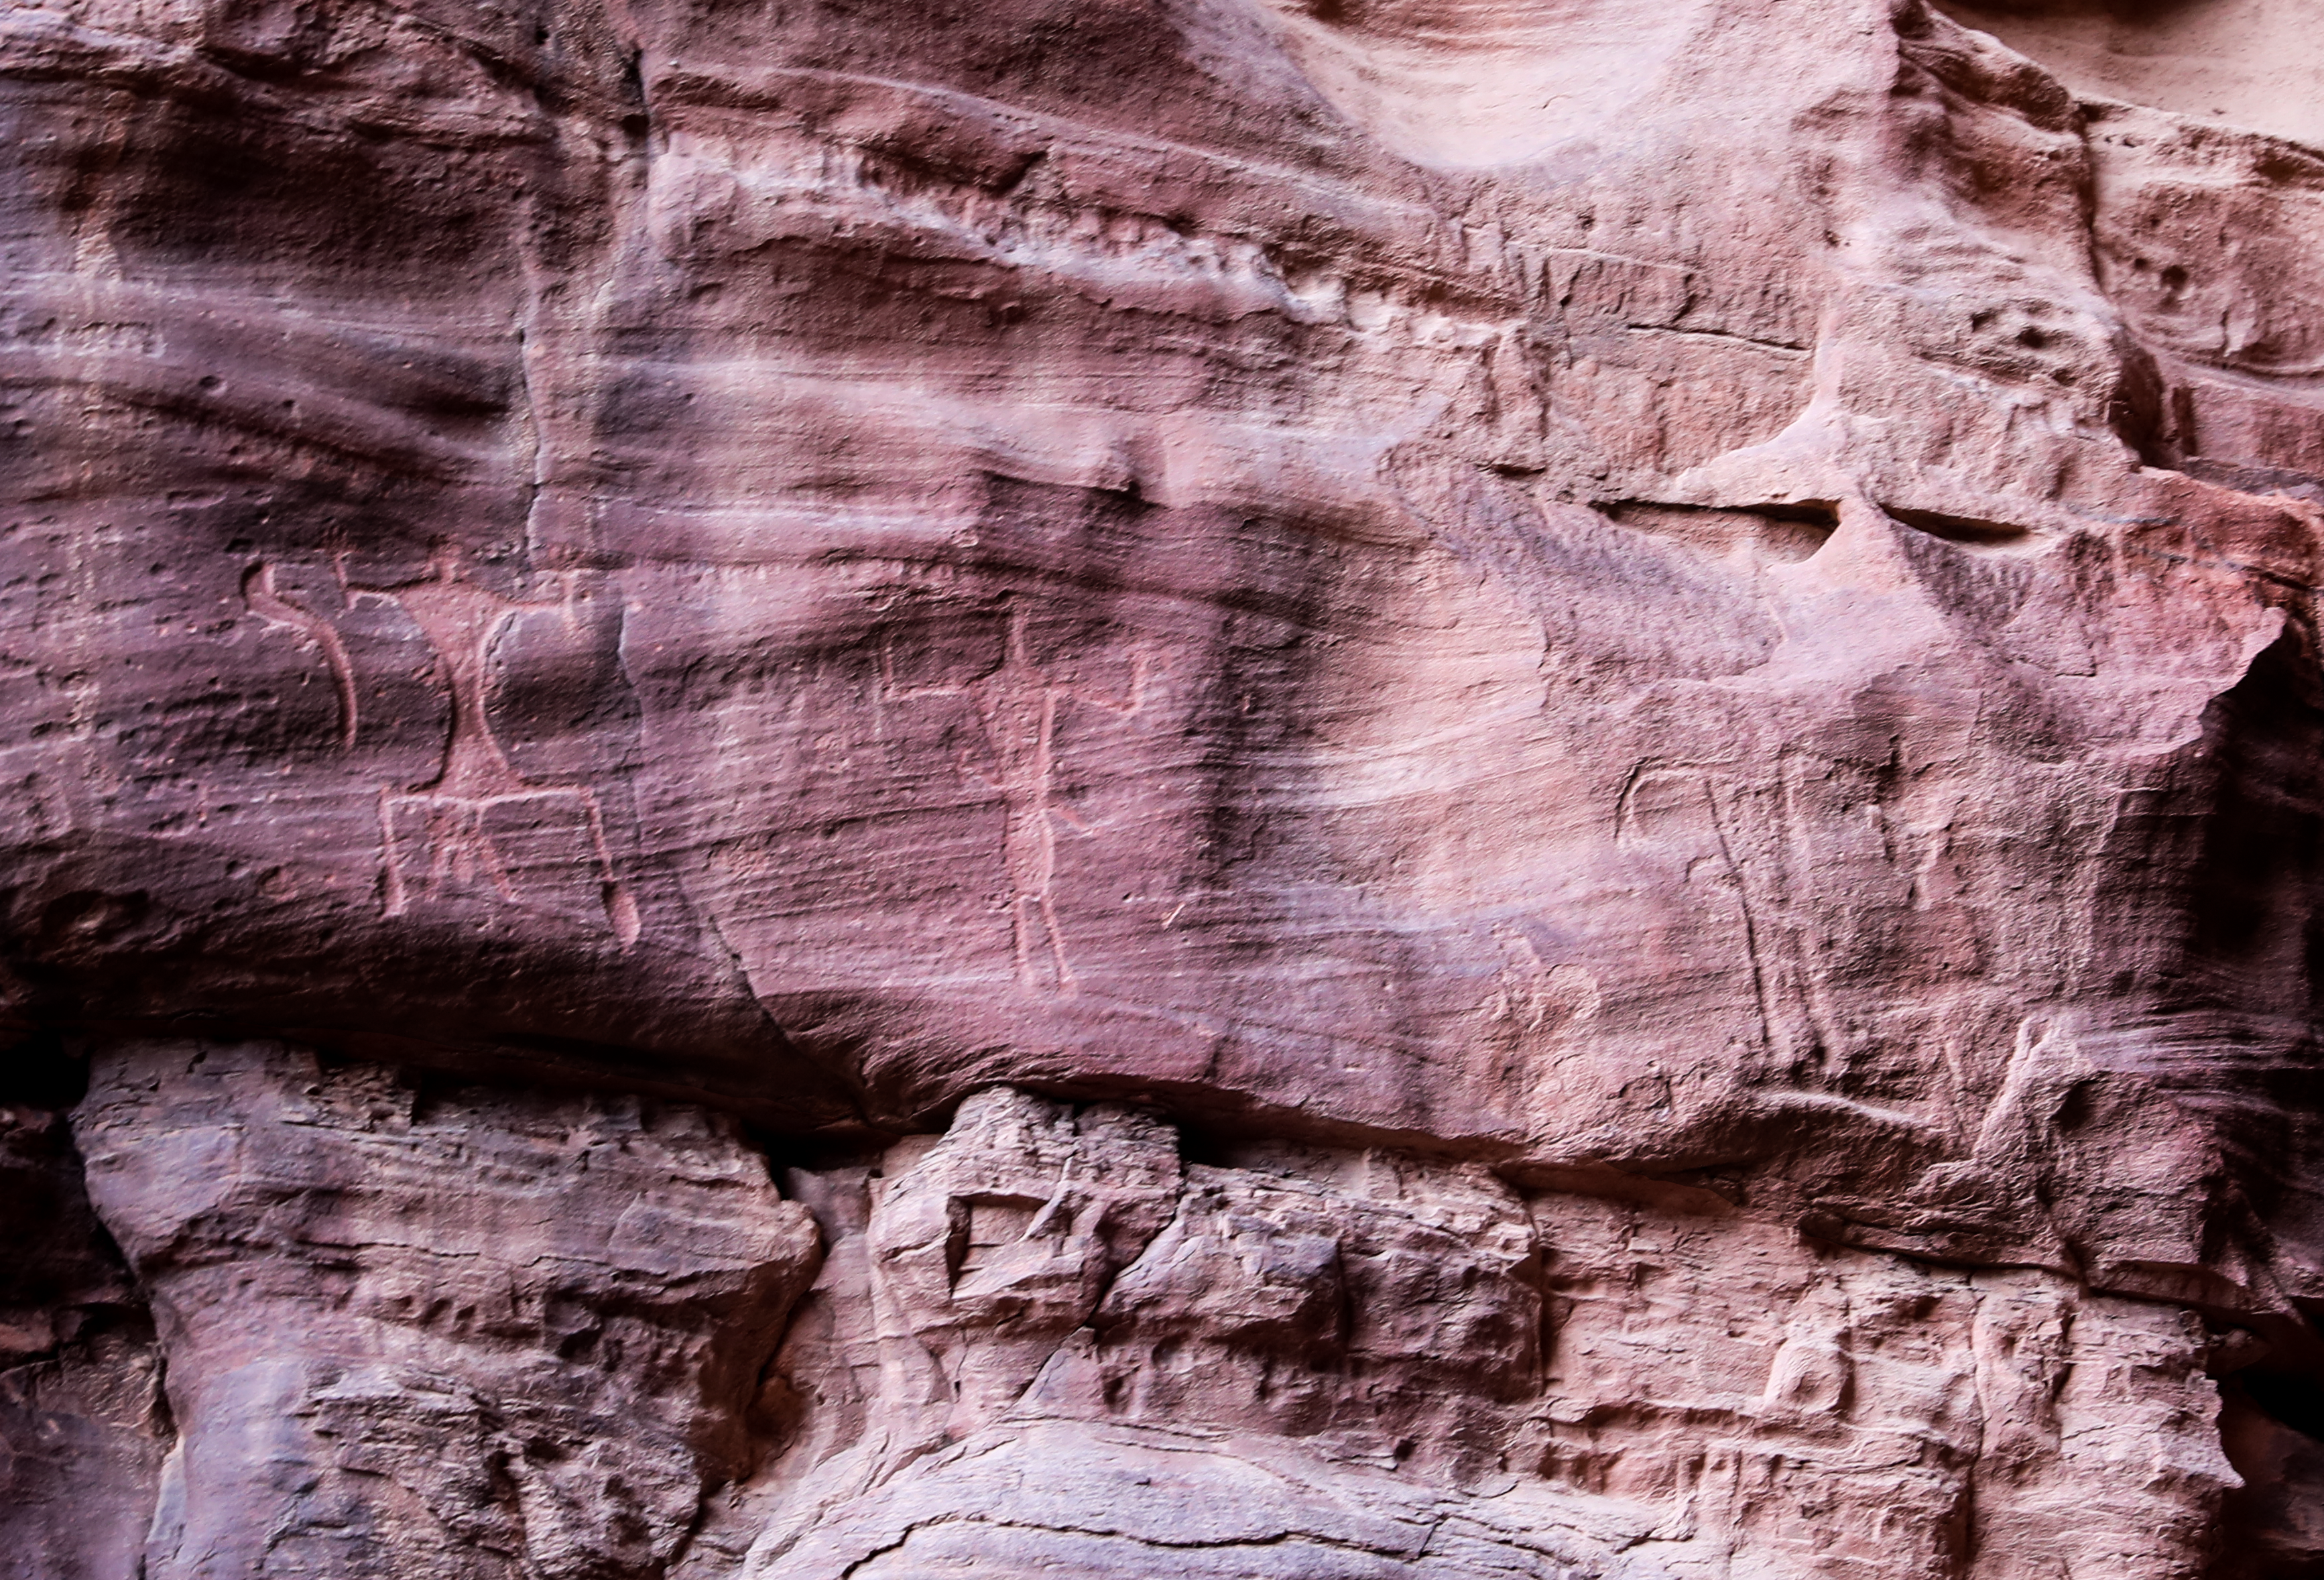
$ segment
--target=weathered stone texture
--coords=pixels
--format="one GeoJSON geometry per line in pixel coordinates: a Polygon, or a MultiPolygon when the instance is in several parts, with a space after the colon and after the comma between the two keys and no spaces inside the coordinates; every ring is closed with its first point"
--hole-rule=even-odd
{"type": "Polygon", "coordinates": [[[994,1577],[2301,1580],[2324,1559],[2324,1108],[2316,1042],[2324,720],[2314,590],[2324,579],[2324,51],[2302,0],[42,0],[0,16],[0,1574],[31,1576],[994,1577]]]}
{"type": "Polygon", "coordinates": [[[364,1069],[323,1070],[311,1057],[274,1046],[170,1043],[103,1053],[76,1121],[96,1207],[151,1293],[176,1429],[144,1561],[148,1580],[222,1580],[230,1575],[555,1577],[657,1573],[691,1535],[705,1487],[747,1472],[757,1381],[818,1252],[806,1211],[780,1198],[760,1156],[701,1112],[622,1100],[534,1100],[412,1089],[364,1069]]]}

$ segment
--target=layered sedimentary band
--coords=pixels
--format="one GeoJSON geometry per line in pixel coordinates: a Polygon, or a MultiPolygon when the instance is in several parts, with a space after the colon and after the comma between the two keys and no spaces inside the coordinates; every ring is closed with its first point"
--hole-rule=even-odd
{"type": "Polygon", "coordinates": [[[2324,60],[2292,0],[894,0],[55,1],[0,18],[9,180],[0,185],[0,1028],[7,1035],[0,1539],[37,1575],[1145,1575],[1365,1580],[1395,1575],[2298,1576],[2324,1560],[2324,1245],[2313,997],[2324,710],[2312,605],[2324,498],[2324,60]]]}

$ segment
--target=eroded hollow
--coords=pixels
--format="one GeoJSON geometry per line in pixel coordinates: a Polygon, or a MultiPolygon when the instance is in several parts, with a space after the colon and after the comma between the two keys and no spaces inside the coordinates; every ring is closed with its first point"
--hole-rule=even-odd
{"type": "Polygon", "coordinates": [[[2080,97],[2116,99],[2324,145],[2324,37],[2312,0],[1938,0],[1938,9],[2040,62],[2080,97]]]}
{"type": "Polygon", "coordinates": [[[1888,505],[1883,509],[1893,520],[1917,531],[1969,550],[1991,551],[2022,547],[2034,541],[2031,530],[2013,523],[1888,505]]]}
{"type": "Polygon", "coordinates": [[[1616,122],[1628,106],[1655,91],[1709,11],[1703,0],[1673,0],[1646,7],[1612,0],[1266,0],[1282,19],[1284,42],[1300,69],[1344,116],[1419,163],[1460,167],[1488,166],[1529,160],[1563,139],[1593,134],[1616,122]]]}
{"type": "Polygon", "coordinates": [[[1828,541],[1838,525],[1838,508],[1831,502],[1812,501],[1726,508],[1682,505],[1621,500],[1600,507],[1618,525],[1676,540],[1705,552],[1724,556],[1742,549],[1757,559],[1794,564],[1810,558],[1828,541]]]}

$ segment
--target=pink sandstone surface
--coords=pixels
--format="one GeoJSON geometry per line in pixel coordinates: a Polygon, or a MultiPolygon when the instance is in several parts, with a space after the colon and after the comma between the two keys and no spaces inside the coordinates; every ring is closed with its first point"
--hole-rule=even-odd
{"type": "Polygon", "coordinates": [[[0,13],[0,1580],[2310,1580],[2324,1573],[2324,34],[2306,0],[33,0],[0,13]]]}

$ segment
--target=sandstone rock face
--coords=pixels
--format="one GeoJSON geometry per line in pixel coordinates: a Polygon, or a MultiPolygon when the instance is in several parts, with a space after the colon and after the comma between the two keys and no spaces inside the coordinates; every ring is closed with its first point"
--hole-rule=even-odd
{"type": "Polygon", "coordinates": [[[0,15],[0,1575],[1121,1577],[2293,1579],[2324,1563],[2324,1103],[2316,1039],[2324,704],[2314,604],[2324,489],[2324,44],[2292,0],[40,0],[0,15]]]}
{"type": "Polygon", "coordinates": [[[2199,1322],[2184,1311],[2071,1290],[2040,1274],[1932,1270],[1747,1225],[1714,1197],[1654,1205],[1515,1189],[1477,1166],[1262,1144],[1186,1166],[1143,1118],[991,1092],[971,1099],[940,1143],[899,1146],[880,1166],[798,1181],[820,1209],[833,1252],[778,1365],[802,1394],[788,1449],[706,1529],[696,1574],[729,1573],[724,1530],[757,1535],[739,1570],[747,1575],[1141,1575],[1180,1565],[1203,1576],[1541,1575],[2181,1572],[2207,1556],[2218,1493],[2236,1479],[2218,1446],[2199,1322]],[[2135,1444],[2135,1474],[2108,1462],[2135,1444]]]}
{"type": "Polygon", "coordinates": [[[807,1212],[779,1196],[761,1157],[703,1113],[595,1101],[521,1101],[413,1091],[364,1070],[330,1072],[281,1047],[159,1044],[109,1051],[75,1118],[94,1206],[152,1295],[175,1429],[143,1560],[147,1576],[314,1575],[574,1576],[659,1572],[690,1536],[706,1485],[748,1469],[748,1412],[760,1375],[819,1251],[807,1212]]]}
{"type": "Polygon", "coordinates": [[[161,1386],[161,1358],[143,1296],[89,1208],[67,1123],[55,1110],[12,1104],[0,1111],[0,1214],[5,1214],[7,1255],[0,1264],[0,1570],[13,1580],[90,1580],[136,1574],[171,1429],[161,1386]]]}

